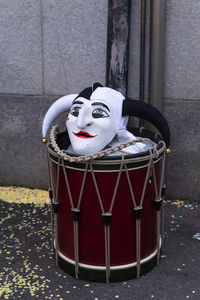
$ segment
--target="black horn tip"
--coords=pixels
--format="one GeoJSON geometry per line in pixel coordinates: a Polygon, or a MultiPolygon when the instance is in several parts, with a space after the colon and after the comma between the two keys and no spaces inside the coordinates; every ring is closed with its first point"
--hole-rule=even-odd
{"type": "Polygon", "coordinates": [[[167,121],[159,110],[149,104],[136,100],[126,99],[123,102],[122,115],[125,116],[134,116],[140,118],[149,122],[153,125],[155,126],[162,136],[167,147],[168,148],[170,144],[170,130],[167,121]]]}
{"type": "Polygon", "coordinates": [[[103,85],[101,83],[97,82],[96,81],[93,85],[93,91],[99,87],[103,87],[103,85]]]}

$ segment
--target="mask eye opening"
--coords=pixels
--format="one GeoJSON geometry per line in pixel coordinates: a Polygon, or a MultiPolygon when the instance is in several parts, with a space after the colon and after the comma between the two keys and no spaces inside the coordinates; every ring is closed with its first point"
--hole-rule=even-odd
{"type": "Polygon", "coordinates": [[[74,117],[78,117],[81,107],[76,106],[74,107],[70,110],[70,114],[74,116],[74,117]]]}
{"type": "Polygon", "coordinates": [[[92,113],[92,117],[97,119],[98,118],[105,118],[109,117],[109,115],[106,111],[101,108],[97,108],[95,109],[94,109],[92,113]]]}

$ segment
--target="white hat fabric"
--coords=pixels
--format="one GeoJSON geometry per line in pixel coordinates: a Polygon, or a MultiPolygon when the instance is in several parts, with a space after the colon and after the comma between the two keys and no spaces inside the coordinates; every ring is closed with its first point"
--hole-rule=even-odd
{"type": "MultiPolygon", "coordinates": [[[[113,147],[120,144],[121,143],[132,140],[136,139],[136,138],[133,134],[126,130],[126,128],[128,121],[128,117],[123,117],[122,114],[122,108],[124,99],[125,99],[123,95],[119,92],[113,89],[106,87],[98,87],[91,95],[90,99],[93,100],[101,100],[107,102],[111,107],[114,114],[116,131],[117,133],[115,138],[109,143],[108,147],[113,147]]],[[[137,153],[143,151],[144,151],[145,144],[139,142],[135,144],[124,149],[122,149],[129,153],[137,153]]]]}
{"type": "Polygon", "coordinates": [[[60,98],[58,100],[52,104],[46,113],[44,118],[43,121],[42,130],[42,134],[43,138],[45,138],[49,129],[51,125],[54,121],[61,113],[69,111],[70,108],[74,99],[76,98],[78,94],[69,94],[71,95],[67,95],[60,98]]]}

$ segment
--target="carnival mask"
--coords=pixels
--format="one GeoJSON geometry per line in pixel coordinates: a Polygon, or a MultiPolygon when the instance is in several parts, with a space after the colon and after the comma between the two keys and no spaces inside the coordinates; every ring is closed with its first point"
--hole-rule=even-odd
{"type": "MultiPolygon", "coordinates": [[[[141,101],[125,99],[121,93],[111,88],[105,87],[98,83],[95,83],[92,87],[88,87],[78,94],[73,94],[67,95],[59,99],[51,105],[46,114],[43,121],[42,132],[44,142],[46,139],[46,135],[53,121],[61,114],[68,111],[66,125],[71,144],[67,151],[80,155],[85,155],[94,153],[102,150],[107,146],[112,147],[128,141],[136,139],[136,137],[126,129],[129,115],[141,118],[150,122],[159,130],[165,141],[168,147],[170,140],[170,133],[168,125],[162,114],[157,109],[146,103],[141,102],[141,101]]],[[[136,153],[145,151],[143,143],[138,142],[124,149],[122,149],[129,153],[136,153]]]]}
{"type": "Polygon", "coordinates": [[[116,133],[114,121],[114,116],[111,108],[108,103],[104,101],[88,100],[82,97],[78,97],[73,103],[70,110],[66,123],[67,128],[72,148],[74,153],[82,155],[92,154],[101,150],[113,139],[116,133]]]}

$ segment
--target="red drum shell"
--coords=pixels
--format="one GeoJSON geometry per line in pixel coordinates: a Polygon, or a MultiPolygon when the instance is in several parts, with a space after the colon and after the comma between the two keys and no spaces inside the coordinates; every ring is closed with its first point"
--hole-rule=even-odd
{"type": "MultiPolygon", "coordinates": [[[[125,170],[123,170],[121,176],[112,212],[112,220],[110,230],[110,263],[111,267],[119,266],[136,263],[136,220],[134,216],[134,207],[125,170]]],[[[102,218],[102,213],[91,172],[89,169],[86,177],[80,209],[80,219],[78,223],[79,249],[79,263],[91,266],[105,266],[105,245],[104,226],[102,218]]],[[[58,242],[59,252],[68,259],[74,261],[74,238],[73,223],[71,211],[71,205],[62,165],[58,166],[59,157],[50,150],[50,166],[54,190],[58,189],[58,199],[59,203],[58,220],[58,242]],[[59,182],[58,187],[56,187],[58,171],[59,169],[59,182]]],[[[156,195],[154,181],[148,180],[142,205],[143,207],[141,222],[141,260],[149,257],[156,251],[157,241],[157,224],[155,202],[156,195]]],[[[107,164],[104,171],[104,161],[102,160],[101,168],[94,167],[94,172],[97,183],[99,189],[105,212],[109,211],[110,206],[120,166],[118,157],[116,165],[109,170],[107,164]]],[[[141,199],[148,167],[147,166],[149,160],[144,161],[138,164],[127,164],[129,175],[137,206],[141,205],[141,199]]],[[[74,204],[74,207],[77,207],[78,200],[84,173],[85,164],[81,164],[81,167],[75,163],[69,163],[65,161],[65,167],[74,204]]],[[[162,151],[158,158],[154,160],[154,165],[157,185],[159,188],[163,165],[162,158],[164,151],[162,151]]]]}

